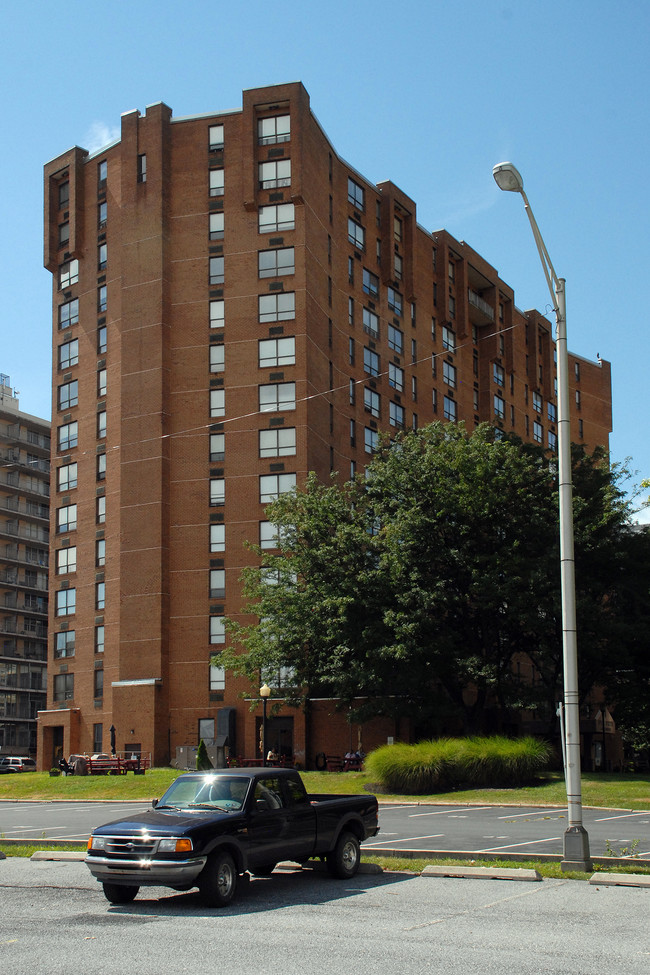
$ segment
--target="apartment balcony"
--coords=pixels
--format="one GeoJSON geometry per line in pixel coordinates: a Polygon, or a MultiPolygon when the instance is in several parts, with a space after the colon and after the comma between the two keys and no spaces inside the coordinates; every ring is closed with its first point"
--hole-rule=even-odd
{"type": "Polygon", "coordinates": [[[37,472],[49,474],[50,470],[50,465],[49,460],[38,458],[30,458],[23,456],[21,450],[11,449],[0,449],[0,461],[5,465],[9,465],[32,472],[37,472]]]}
{"type": "Polygon", "coordinates": [[[476,325],[486,325],[494,323],[495,319],[495,312],[491,305],[472,289],[468,287],[468,310],[470,322],[476,325]]]}
{"type": "Polygon", "coordinates": [[[5,545],[4,555],[0,549],[0,561],[7,563],[15,563],[18,565],[34,565],[45,569],[49,566],[48,550],[32,552],[28,546],[24,550],[19,545],[5,545]]]}
{"type": "Polygon", "coordinates": [[[8,497],[0,495],[0,512],[4,511],[13,514],[19,515],[26,518],[49,522],[49,505],[31,501],[24,501],[15,496],[8,497]]]}
{"type": "Polygon", "coordinates": [[[4,639],[0,644],[0,658],[8,658],[14,660],[22,660],[46,663],[47,659],[47,647],[41,643],[35,641],[10,639],[4,639]]]}
{"type": "Polygon", "coordinates": [[[43,623],[37,623],[33,627],[25,625],[25,621],[19,622],[15,616],[4,616],[0,615],[0,634],[11,636],[18,636],[29,639],[37,639],[39,640],[47,638],[47,625],[43,623]]]}
{"type": "Polygon", "coordinates": [[[0,522],[0,536],[5,536],[14,537],[33,542],[41,542],[49,545],[49,530],[40,528],[33,530],[28,526],[23,527],[19,521],[14,520],[4,522],[0,522]]]}
{"type": "Polygon", "coordinates": [[[6,487],[22,496],[49,499],[50,495],[49,482],[43,479],[21,476],[18,471],[10,471],[5,474],[0,474],[0,487],[6,487]]]}
{"type": "Polygon", "coordinates": [[[6,593],[4,603],[4,608],[10,610],[23,614],[34,614],[47,616],[48,606],[46,597],[36,597],[30,598],[29,594],[6,593]]]}
{"type": "Polygon", "coordinates": [[[22,427],[18,424],[11,424],[6,426],[4,434],[9,443],[23,445],[31,450],[33,449],[43,451],[49,453],[51,446],[51,439],[50,437],[22,427]]]}
{"type": "Polygon", "coordinates": [[[0,586],[8,586],[35,591],[48,592],[48,578],[46,573],[35,573],[21,576],[17,569],[0,571],[0,586]]]}

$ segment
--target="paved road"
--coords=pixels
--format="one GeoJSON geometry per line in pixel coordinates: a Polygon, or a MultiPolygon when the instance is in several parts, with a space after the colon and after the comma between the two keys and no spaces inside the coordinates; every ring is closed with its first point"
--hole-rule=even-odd
{"type": "Polygon", "coordinates": [[[650,939],[647,921],[650,891],[636,888],[600,887],[564,879],[530,883],[488,880],[436,879],[389,873],[379,876],[358,875],[350,881],[338,881],[307,871],[251,881],[226,911],[206,910],[195,891],[184,894],[156,888],[141,892],[133,905],[111,908],[83,863],[39,863],[14,857],[0,862],[0,962],[3,975],[89,975],[151,975],[205,972],[233,975],[302,975],[306,973],[394,975],[568,975],[647,975],[650,968],[650,939]]]}
{"type": "MultiPolygon", "coordinates": [[[[567,825],[566,810],[537,807],[423,805],[415,804],[382,804],[380,811],[380,835],[364,844],[364,849],[435,850],[562,855],[563,835],[567,825]]],[[[85,840],[93,827],[147,808],[145,803],[98,803],[64,802],[26,803],[0,802],[0,835],[8,839],[26,838],[34,841],[42,839],[85,840]]],[[[633,849],[639,856],[650,856],[650,812],[633,812],[618,810],[584,809],[584,821],[589,834],[591,854],[595,856],[608,856],[608,846],[617,856],[624,848],[633,849]]]]}

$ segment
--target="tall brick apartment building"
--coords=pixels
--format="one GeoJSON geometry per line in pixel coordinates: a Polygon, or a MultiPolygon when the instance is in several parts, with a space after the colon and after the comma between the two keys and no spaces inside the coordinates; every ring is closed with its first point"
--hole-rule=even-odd
{"type": "MultiPolygon", "coordinates": [[[[155,763],[167,762],[182,747],[228,735],[234,752],[252,757],[258,748],[260,711],[252,713],[240,693],[258,693],[209,662],[226,640],[222,619],[241,610],[240,572],[252,557],[245,542],[273,546],[273,529],[265,517],[265,503],[302,482],[308,471],[348,478],[367,463],[379,430],[417,427],[435,419],[489,421],[553,448],[556,436],[554,344],[549,323],[539,312],[518,310],[512,290],[482,256],[444,231],[430,233],[416,223],[416,203],[390,181],[375,186],[339,157],[311,111],[308,94],[300,83],[245,91],[242,110],[176,119],[164,103],[122,116],[121,140],[92,155],[76,147],[45,166],[45,266],[52,272],[54,353],[52,553],[48,710],[40,715],[40,760],[47,768],[58,751],[107,751],[112,726],[118,751],[151,753],[155,763]]],[[[361,742],[366,750],[396,731],[383,721],[356,729],[334,715],[333,702],[312,701],[308,716],[285,708],[273,722],[271,740],[309,765],[317,752],[341,752],[361,742]]],[[[606,444],[611,427],[610,367],[572,356],[573,436],[591,445],[606,444]]]]}

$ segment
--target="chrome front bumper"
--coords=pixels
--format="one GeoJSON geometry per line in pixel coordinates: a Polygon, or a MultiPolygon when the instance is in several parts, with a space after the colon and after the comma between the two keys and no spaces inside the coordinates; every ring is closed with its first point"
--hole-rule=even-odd
{"type": "Polygon", "coordinates": [[[189,860],[178,861],[149,859],[145,857],[132,859],[103,857],[90,854],[86,856],[85,861],[93,876],[101,882],[105,882],[143,886],[182,886],[193,883],[205,865],[207,857],[196,857],[189,860]]]}

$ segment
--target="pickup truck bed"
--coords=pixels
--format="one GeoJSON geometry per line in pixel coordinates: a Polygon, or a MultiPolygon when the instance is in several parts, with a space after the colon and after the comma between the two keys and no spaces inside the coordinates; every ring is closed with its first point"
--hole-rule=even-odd
{"type": "Polygon", "coordinates": [[[356,873],[360,859],[360,842],[378,832],[378,806],[375,796],[308,795],[297,771],[278,768],[221,769],[217,771],[180,775],[151,810],[132,819],[114,821],[94,830],[88,842],[87,864],[92,873],[103,885],[106,898],[113,903],[131,902],[141,886],[168,886],[185,891],[197,885],[205,901],[215,907],[229,903],[236,891],[238,877],[246,872],[267,876],[281,859],[302,863],[316,856],[326,860],[331,875],[347,879],[356,873]]]}

